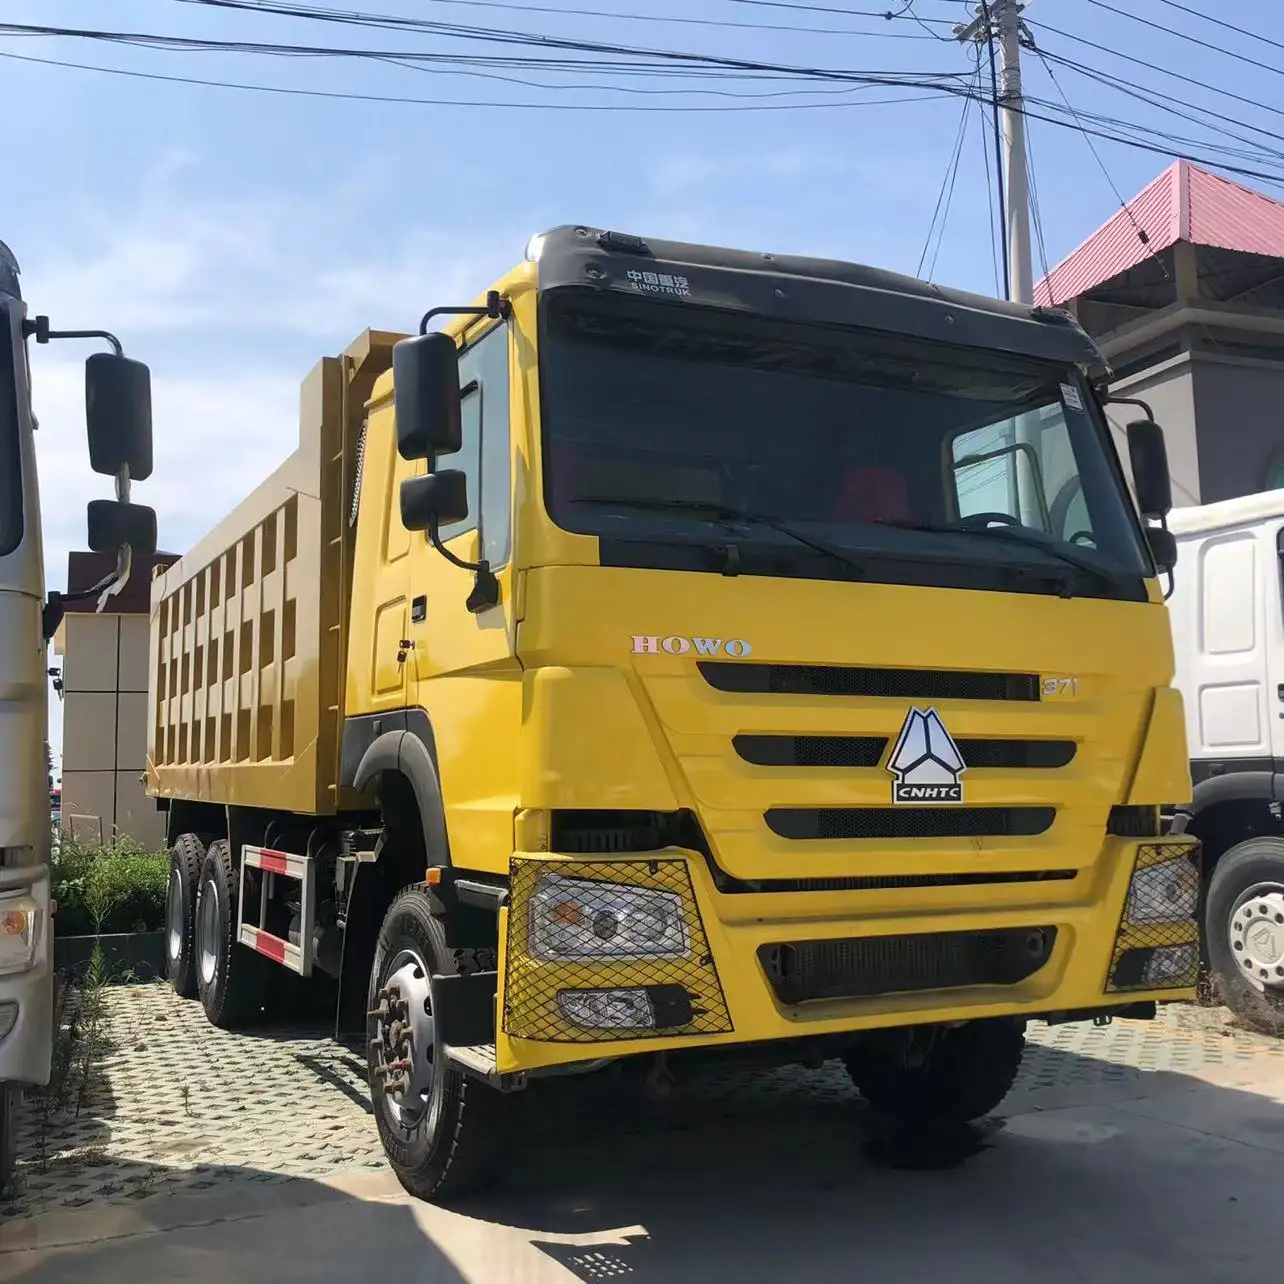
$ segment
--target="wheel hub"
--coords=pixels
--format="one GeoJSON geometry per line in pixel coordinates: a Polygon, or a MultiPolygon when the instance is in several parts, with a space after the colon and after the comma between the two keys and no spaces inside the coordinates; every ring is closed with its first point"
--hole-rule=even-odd
{"type": "Polygon", "coordinates": [[[404,952],[394,960],[386,982],[378,994],[379,1005],[370,1014],[377,1024],[371,1045],[375,1061],[374,1074],[382,1083],[385,1102],[398,1120],[407,1123],[413,1122],[429,1106],[435,1079],[434,1049],[435,1029],[427,967],[414,953],[404,952]]]}
{"type": "Polygon", "coordinates": [[[171,869],[167,893],[166,919],[167,931],[167,947],[169,958],[176,962],[181,955],[186,926],[185,921],[181,881],[177,869],[171,869]]]}
{"type": "Polygon", "coordinates": [[[1236,906],[1231,916],[1230,933],[1231,944],[1238,966],[1258,988],[1284,989],[1284,891],[1260,889],[1252,893],[1236,906]]]}
{"type": "Polygon", "coordinates": [[[207,987],[214,982],[218,964],[218,947],[219,919],[216,893],[212,884],[206,884],[200,897],[198,932],[199,971],[202,980],[207,987]]]}

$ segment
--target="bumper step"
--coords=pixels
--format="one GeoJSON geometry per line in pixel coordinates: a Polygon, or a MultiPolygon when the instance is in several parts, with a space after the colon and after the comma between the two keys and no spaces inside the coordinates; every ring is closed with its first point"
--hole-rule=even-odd
{"type": "Polygon", "coordinates": [[[495,1043],[460,1046],[446,1046],[444,1050],[447,1061],[470,1077],[481,1080],[501,1091],[515,1091],[525,1087],[526,1074],[501,1074],[497,1069],[495,1043]]]}

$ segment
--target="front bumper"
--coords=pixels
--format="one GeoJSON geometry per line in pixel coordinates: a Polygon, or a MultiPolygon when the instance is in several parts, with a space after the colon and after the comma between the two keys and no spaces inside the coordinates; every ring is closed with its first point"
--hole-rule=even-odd
{"type": "Polygon", "coordinates": [[[1024,895],[1019,903],[1005,903],[1002,887],[991,888],[987,897],[925,898],[909,892],[874,905],[862,893],[819,892],[730,897],[717,892],[702,855],[678,848],[605,860],[543,853],[517,853],[512,860],[510,906],[502,912],[496,1069],[505,1074],[645,1052],[840,1034],[896,1026],[1009,1015],[1098,1011],[1113,1004],[1192,999],[1196,980],[1198,928],[1193,917],[1137,925],[1129,922],[1129,892],[1138,871],[1172,859],[1195,860],[1194,839],[1111,840],[1066,898],[1065,885],[1049,884],[1046,900],[1024,895]],[[681,896],[689,950],[680,958],[549,961],[532,948],[529,906],[542,876],[552,871],[569,878],[618,883],[681,896]],[[854,976],[872,959],[903,977],[918,969],[916,988],[882,988],[867,978],[845,989],[782,985],[776,966],[782,948],[802,945],[811,960],[837,960],[854,976]],[[568,1018],[565,994],[577,992],[605,995],[633,1020],[650,1005],[651,1025],[587,1027],[568,1018]],[[1024,941],[1041,951],[1022,967],[1010,952],[990,957],[993,945],[1024,941]],[[1182,967],[1154,968],[1155,951],[1182,967]],[[960,970],[966,958],[990,961],[960,970]]]}

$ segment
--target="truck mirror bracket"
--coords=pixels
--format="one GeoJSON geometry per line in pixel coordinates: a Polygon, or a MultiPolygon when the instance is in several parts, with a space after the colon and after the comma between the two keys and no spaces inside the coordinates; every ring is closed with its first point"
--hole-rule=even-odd
{"type": "Polygon", "coordinates": [[[465,561],[446,548],[439,535],[438,523],[434,519],[428,527],[428,537],[435,550],[452,564],[462,569],[475,572],[474,583],[465,604],[470,613],[477,614],[498,605],[501,598],[500,585],[487,560],[483,558],[475,563],[465,561]]]}

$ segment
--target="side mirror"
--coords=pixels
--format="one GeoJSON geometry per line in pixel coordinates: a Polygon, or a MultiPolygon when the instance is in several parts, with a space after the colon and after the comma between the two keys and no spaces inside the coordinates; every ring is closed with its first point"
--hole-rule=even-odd
{"type": "Polygon", "coordinates": [[[413,531],[428,531],[436,526],[449,525],[462,521],[468,516],[467,475],[461,470],[444,470],[410,478],[402,482],[400,490],[400,505],[402,522],[406,529],[413,531]]]}
{"type": "Polygon", "coordinates": [[[87,505],[89,547],[93,552],[115,553],[123,544],[128,544],[135,554],[153,554],[157,549],[157,520],[155,510],[147,506],[108,500],[94,500],[87,505]]]}
{"type": "Polygon", "coordinates": [[[1127,427],[1127,437],[1134,487],[1140,512],[1147,518],[1164,519],[1172,509],[1171,482],[1163,432],[1157,424],[1148,419],[1131,422],[1127,427]]]}
{"type": "Polygon", "coordinates": [[[397,442],[399,454],[406,460],[426,459],[459,451],[462,443],[458,350],[453,339],[439,331],[399,341],[393,348],[392,361],[397,442]]]}
{"type": "Polygon", "coordinates": [[[90,463],[93,471],[114,476],[127,464],[131,480],[144,481],[151,475],[153,465],[152,411],[149,367],[142,363],[113,353],[95,353],[87,359],[85,369],[86,413],[90,463]]]}
{"type": "Polygon", "coordinates": [[[1146,526],[1145,533],[1147,543],[1157,571],[1161,574],[1170,573],[1175,567],[1178,554],[1176,537],[1167,529],[1162,527],[1146,526]]]}

